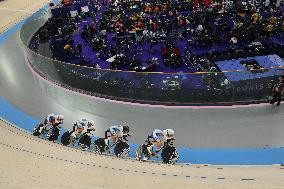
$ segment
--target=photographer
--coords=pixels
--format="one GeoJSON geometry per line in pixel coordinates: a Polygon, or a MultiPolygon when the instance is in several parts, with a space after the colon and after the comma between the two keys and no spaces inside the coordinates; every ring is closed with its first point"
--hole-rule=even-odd
{"type": "Polygon", "coordinates": [[[281,101],[281,96],[283,95],[284,91],[284,89],[283,76],[280,76],[278,82],[274,84],[274,85],[272,89],[273,94],[274,92],[273,98],[270,103],[270,104],[274,104],[277,100],[277,106],[279,106],[281,101]]]}

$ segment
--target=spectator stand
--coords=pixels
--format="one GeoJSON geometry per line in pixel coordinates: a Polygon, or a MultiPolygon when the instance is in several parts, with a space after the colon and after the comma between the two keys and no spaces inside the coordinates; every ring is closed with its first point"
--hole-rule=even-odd
{"type": "MultiPolygon", "coordinates": [[[[273,71],[261,75],[255,74],[253,78],[247,70],[242,69],[242,73],[237,72],[227,73],[236,64],[230,64],[228,60],[250,57],[267,56],[273,54],[283,56],[282,48],[283,32],[281,28],[281,9],[271,10],[261,4],[256,7],[247,3],[222,5],[217,3],[213,4],[203,11],[193,9],[187,6],[183,7],[184,1],[165,3],[150,0],[146,2],[136,1],[108,2],[104,1],[94,1],[72,2],[66,5],[62,4],[52,10],[53,16],[38,32],[39,40],[39,45],[48,40],[53,59],[63,62],[68,62],[75,65],[85,66],[96,69],[92,71],[83,67],[72,68],[72,72],[82,74],[86,77],[104,81],[112,85],[127,86],[122,96],[129,93],[130,88],[141,89],[143,85],[145,90],[151,88],[160,90],[186,92],[190,96],[195,96],[200,92],[191,92],[201,90],[203,94],[212,91],[228,91],[228,99],[232,96],[230,91],[237,88],[233,85],[236,79],[245,81],[262,77],[271,79],[281,73],[273,71]],[[228,63],[228,67],[217,65],[219,61],[228,63]],[[274,25],[272,31],[265,30],[270,24],[274,25]],[[132,71],[143,72],[144,76],[139,76],[132,71]]],[[[33,49],[37,52],[39,48],[33,44],[33,49]]],[[[270,88],[265,86],[266,93],[270,88]]],[[[266,64],[262,67],[268,68],[266,64]]],[[[37,38],[36,34],[33,39],[37,38]]]]}

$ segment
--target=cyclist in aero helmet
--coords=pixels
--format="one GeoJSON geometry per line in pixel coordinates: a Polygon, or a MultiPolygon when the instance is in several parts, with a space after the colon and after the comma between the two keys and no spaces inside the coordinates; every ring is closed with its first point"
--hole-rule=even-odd
{"type": "Polygon", "coordinates": [[[45,118],[43,123],[41,124],[44,125],[40,128],[39,132],[41,133],[43,133],[41,132],[49,126],[55,127],[61,125],[59,124],[63,124],[64,116],[61,114],[52,113],[50,114],[45,118]]]}
{"type": "Polygon", "coordinates": [[[73,131],[72,136],[75,138],[79,138],[81,134],[88,133],[94,133],[96,129],[95,130],[94,121],[92,120],[88,120],[85,118],[81,118],[81,119],[75,122],[73,126],[73,131]]]}
{"type": "Polygon", "coordinates": [[[174,136],[175,133],[173,129],[155,129],[152,133],[152,134],[148,136],[148,145],[147,149],[149,153],[153,156],[156,156],[156,154],[155,152],[159,152],[162,148],[163,149],[165,142],[170,139],[174,140],[175,139],[174,136]],[[155,147],[159,149],[154,152],[155,151],[152,151],[154,146],[155,147]],[[153,140],[150,140],[151,139],[153,140]]]}
{"type": "Polygon", "coordinates": [[[109,139],[111,139],[113,143],[117,140],[117,138],[123,137],[126,136],[130,136],[129,132],[130,130],[129,126],[123,125],[118,125],[116,126],[112,126],[107,130],[105,132],[105,141],[108,146],[109,143],[109,139]],[[108,133],[112,134],[110,135],[112,136],[108,136],[108,133]]]}

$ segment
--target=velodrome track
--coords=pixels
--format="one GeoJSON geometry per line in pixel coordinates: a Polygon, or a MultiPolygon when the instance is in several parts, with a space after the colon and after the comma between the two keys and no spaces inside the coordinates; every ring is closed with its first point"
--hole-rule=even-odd
{"type": "MultiPolygon", "coordinates": [[[[79,188],[86,188],[92,186],[99,188],[141,188],[152,187],[177,188],[283,188],[283,166],[257,166],[251,167],[213,166],[183,165],[169,166],[150,163],[143,163],[113,159],[108,157],[91,155],[37,139],[2,122],[0,123],[0,154],[0,188],[79,188]],[[53,177],[57,178],[55,183],[53,177]]],[[[283,127],[283,107],[275,108],[267,105],[262,106],[224,109],[173,109],[149,108],[109,103],[101,101],[95,103],[99,105],[95,115],[84,112],[74,108],[74,104],[66,105],[58,104],[54,96],[47,92],[59,89],[38,90],[48,86],[45,82],[32,75],[25,61],[21,42],[19,38],[19,31],[12,36],[0,45],[0,95],[22,111],[38,119],[53,111],[61,112],[72,119],[67,120],[67,128],[74,120],[83,116],[94,119],[99,126],[99,131],[103,131],[105,126],[116,123],[127,123],[133,127],[136,142],[140,141],[145,137],[139,134],[144,133],[153,128],[164,125],[175,125],[180,146],[210,147],[260,147],[269,146],[273,147],[284,146],[283,127]]],[[[20,1],[24,4],[32,1],[20,1]]],[[[9,0],[15,4],[16,0],[9,0]]],[[[18,8],[23,10],[25,6],[18,8]]]]}
{"type": "MultiPolygon", "coordinates": [[[[46,82],[34,75],[32,71],[27,65],[28,60],[25,56],[21,40],[19,34],[19,30],[13,29],[10,33],[10,37],[0,39],[0,71],[0,95],[12,104],[24,112],[38,119],[42,119],[47,114],[51,112],[58,112],[64,114],[66,118],[64,127],[71,128],[74,121],[82,117],[90,118],[96,121],[96,125],[98,128],[98,135],[103,135],[103,131],[112,124],[127,124],[131,126],[133,136],[132,141],[138,143],[144,140],[146,135],[154,129],[167,127],[175,129],[177,138],[177,145],[184,147],[220,147],[224,148],[229,147],[277,147],[284,146],[284,128],[283,124],[284,119],[283,115],[284,107],[278,107],[262,104],[253,106],[235,107],[222,107],[214,108],[204,107],[182,108],[165,108],[141,106],[109,102],[90,98],[67,92],[46,82]]],[[[22,11],[19,6],[16,10],[12,9],[9,11],[24,14],[21,16],[26,16],[30,9],[25,9],[26,5],[22,5],[22,11]]],[[[0,11],[7,12],[7,8],[3,7],[0,11]]],[[[37,3],[38,9],[44,3],[37,3]]],[[[10,0],[6,2],[12,2],[15,0],[10,0]]],[[[4,7],[9,5],[1,4],[4,7]]],[[[11,19],[13,18],[13,14],[11,14],[11,19]]],[[[10,7],[14,4],[10,3],[10,7]]],[[[19,20],[15,18],[16,22],[19,20]]]]}
{"type": "Polygon", "coordinates": [[[283,114],[284,106],[277,107],[263,104],[250,107],[224,108],[188,109],[178,108],[152,108],[108,102],[101,100],[97,100],[70,93],[46,83],[33,74],[27,65],[18,31],[0,45],[0,57],[1,61],[0,70],[0,84],[1,88],[0,95],[12,104],[24,112],[40,120],[50,112],[58,112],[64,114],[66,118],[64,127],[70,128],[74,121],[82,117],[86,117],[95,120],[99,131],[98,135],[103,135],[104,130],[111,125],[116,124],[127,124],[131,126],[134,137],[130,140],[137,143],[141,143],[150,131],[156,128],[170,127],[175,129],[177,138],[177,145],[185,147],[263,147],[267,146],[272,147],[284,146],[284,128],[283,124],[284,120],[283,114]],[[82,110],[87,110],[91,113],[82,110]]]}
{"type": "Polygon", "coordinates": [[[208,188],[212,189],[217,188],[223,188],[238,189],[242,188],[273,189],[284,187],[283,176],[284,166],[256,166],[252,167],[246,166],[242,167],[230,166],[182,165],[169,165],[134,161],[129,159],[125,160],[103,156],[97,156],[91,153],[84,152],[66,147],[36,138],[25,132],[2,121],[0,123],[0,188],[51,188],[55,189],[60,188],[80,189],[87,188],[135,188],[139,189],[152,188],[162,188],[166,189],[179,188],[208,188]]]}

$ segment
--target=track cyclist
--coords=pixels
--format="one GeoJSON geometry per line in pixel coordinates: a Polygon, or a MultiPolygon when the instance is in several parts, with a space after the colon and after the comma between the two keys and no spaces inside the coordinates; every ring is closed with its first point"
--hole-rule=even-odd
{"type": "Polygon", "coordinates": [[[173,129],[156,129],[151,133],[153,134],[149,135],[147,140],[148,144],[147,149],[150,155],[154,157],[158,157],[157,154],[160,151],[164,148],[167,141],[170,140],[175,140],[174,135],[175,133],[173,129]],[[154,147],[158,148],[154,151],[154,147]]]}
{"type": "Polygon", "coordinates": [[[80,119],[74,123],[73,128],[73,132],[71,136],[76,139],[78,139],[81,135],[86,134],[93,135],[96,130],[95,126],[94,125],[94,121],[92,120],[87,120],[86,118],[82,118],[80,119]]]}
{"type": "MultiPolygon", "coordinates": [[[[48,126],[55,127],[59,126],[59,125],[63,124],[64,116],[61,114],[52,113],[47,116],[42,124],[42,126],[39,131],[41,134],[44,129],[45,131],[48,126]]],[[[51,134],[49,133],[48,133],[49,135],[51,134]]]]}
{"type": "Polygon", "coordinates": [[[111,138],[113,144],[114,143],[116,142],[118,138],[127,137],[125,136],[130,136],[129,132],[130,130],[129,126],[123,125],[119,125],[115,126],[111,126],[108,130],[105,131],[105,142],[108,146],[110,144],[110,140],[111,138]],[[110,135],[112,136],[108,136],[108,133],[112,134],[110,135]]]}

